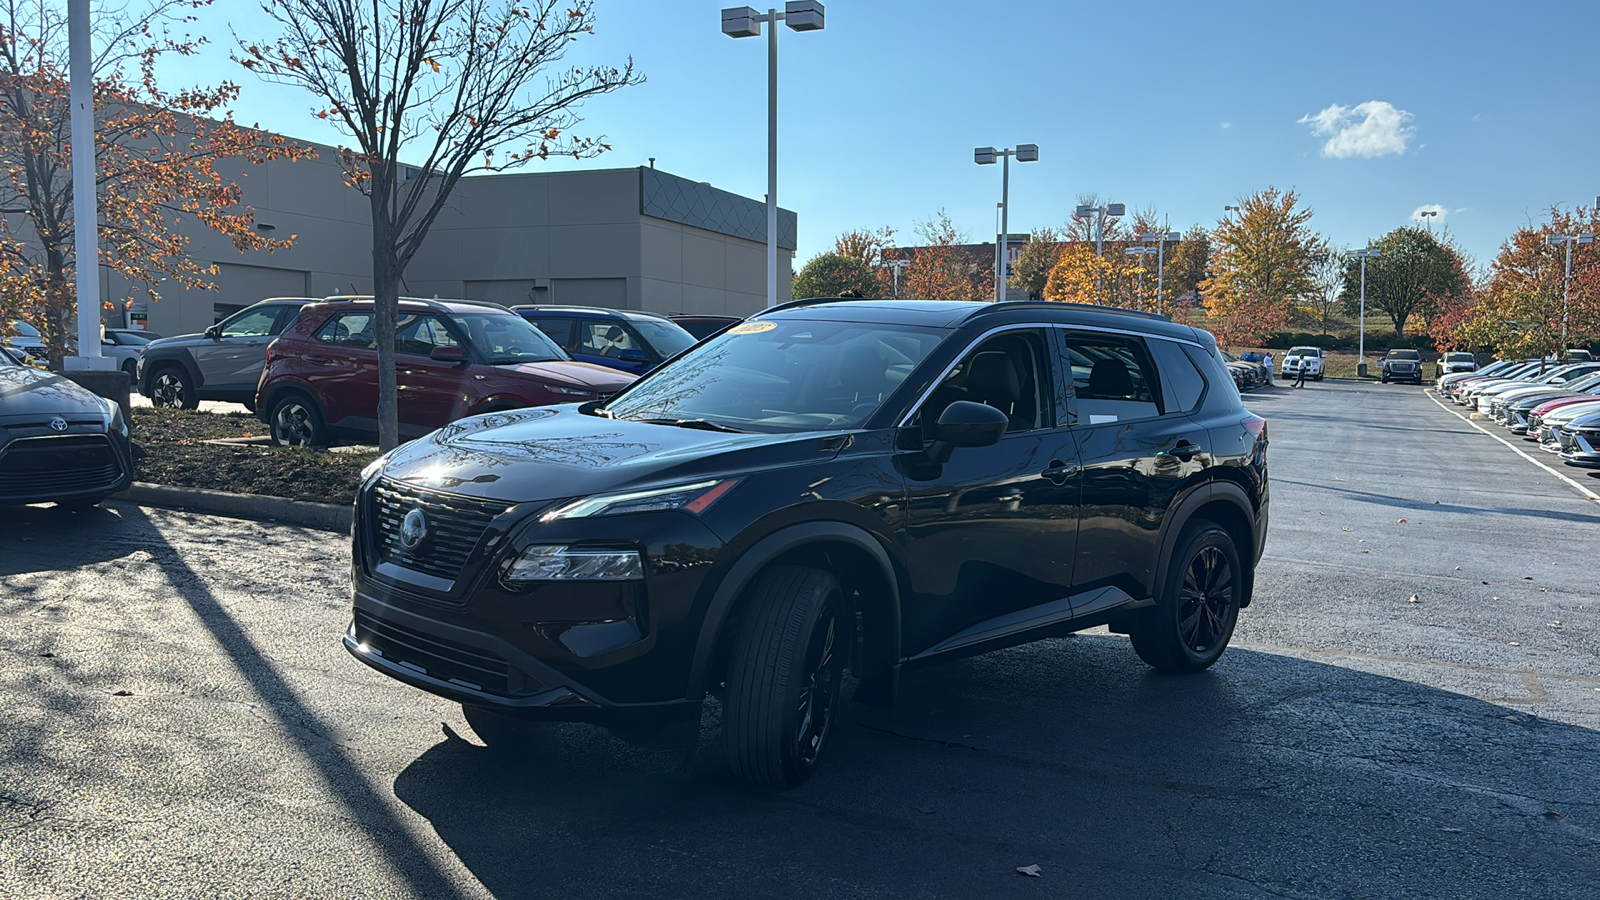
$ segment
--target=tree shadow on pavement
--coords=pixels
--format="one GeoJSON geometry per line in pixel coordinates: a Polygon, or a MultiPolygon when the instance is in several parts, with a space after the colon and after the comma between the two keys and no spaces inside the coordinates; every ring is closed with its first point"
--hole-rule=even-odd
{"type": "Polygon", "coordinates": [[[687,768],[681,755],[637,750],[594,728],[552,725],[517,753],[489,750],[451,733],[400,773],[394,792],[420,814],[494,896],[872,897],[1005,896],[1126,897],[1404,896],[1590,898],[1600,893],[1600,789],[1595,732],[1435,688],[1311,661],[1235,648],[1210,673],[1167,679],[1146,672],[1121,638],[1082,634],[908,674],[892,715],[850,705],[830,740],[829,758],[813,780],[791,792],[770,792],[732,782],[710,731],[687,768]],[[1040,880],[1018,877],[1016,866],[1041,865],[1040,880]]]}

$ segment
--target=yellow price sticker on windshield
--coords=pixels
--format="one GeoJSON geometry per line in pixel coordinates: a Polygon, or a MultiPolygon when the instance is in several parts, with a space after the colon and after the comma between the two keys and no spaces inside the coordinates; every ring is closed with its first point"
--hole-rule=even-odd
{"type": "Polygon", "coordinates": [[[768,321],[769,322],[745,322],[730,328],[727,333],[732,334],[750,334],[761,333],[772,330],[776,328],[776,323],[768,321]]]}

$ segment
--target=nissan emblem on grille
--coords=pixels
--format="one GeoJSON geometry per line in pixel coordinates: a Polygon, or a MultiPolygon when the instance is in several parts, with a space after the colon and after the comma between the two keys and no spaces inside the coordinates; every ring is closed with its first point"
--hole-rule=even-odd
{"type": "Polygon", "coordinates": [[[414,551],[426,537],[428,532],[426,516],[421,508],[413,508],[404,517],[402,521],[399,536],[402,547],[409,551],[414,551]]]}
{"type": "Polygon", "coordinates": [[[67,421],[64,418],[58,417],[50,419],[49,426],[53,431],[59,432],[63,432],[67,431],[69,426],[67,421]]]}

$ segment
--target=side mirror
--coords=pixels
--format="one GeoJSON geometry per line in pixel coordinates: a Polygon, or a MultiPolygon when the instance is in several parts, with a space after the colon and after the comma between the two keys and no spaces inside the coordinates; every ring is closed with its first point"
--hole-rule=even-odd
{"type": "Polygon", "coordinates": [[[1009,428],[1010,418],[1004,412],[989,406],[971,401],[954,401],[942,411],[933,430],[934,441],[926,451],[930,461],[941,465],[948,461],[955,448],[991,446],[999,442],[1009,428]]]}
{"type": "Polygon", "coordinates": [[[462,363],[467,360],[461,346],[435,346],[430,353],[430,359],[443,362],[462,363]]]}
{"type": "Polygon", "coordinates": [[[220,326],[215,324],[206,328],[203,333],[204,337],[215,340],[219,339],[220,335],[220,326]]]}
{"type": "Polygon", "coordinates": [[[645,363],[649,361],[647,354],[642,349],[635,347],[631,347],[620,350],[617,357],[619,361],[634,363],[645,363]]]}

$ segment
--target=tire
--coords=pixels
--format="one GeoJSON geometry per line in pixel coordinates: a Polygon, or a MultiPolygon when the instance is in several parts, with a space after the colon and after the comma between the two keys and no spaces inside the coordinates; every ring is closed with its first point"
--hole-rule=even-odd
{"type": "Polygon", "coordinates": [[[305,395],[297,392],[291,392],[275,401],[268,419],[270,437],[273,443],[280,446],[296,446],[320,449],[328,447],[328,435],[326,426],[316,402],[305,395]]]}
{"type": "Polygon", "coordinates": [[[133,359],[129,359],[124,362],[121,367],[124,372],[129,376],[130,384],[137,384],[137,361],[133,359]]]}
{"type": "Polygon", "coordinates": [[[191,379],[181,366],[169,364],[161,367],[151,377],[150,384],[151,390],[149,396],[154,407],[169,409],[196,409],[199,402],[191,379]]]}
{"type": "Polygon", "coordinates": [[[738,777],[766,786],[792,789],[813,774],[839,703],[847,652],[854,638],[839,584],[829,573],[803,566],[777,566],[764,573],[756,584],[730,660],[723,713],[724,738],[728,763],[738,777]]]}
{"type": "Polygon", "coordinates": [[[1321,383],[1324,379],[1324,374],[1320,373],[1314,376],[1314,380],[1321,383]]]}
{"type": "Polygon", "coordinates": [[[1160,672],[1171,674],[1197,673],[1211,666],[1223,653],[1234,630],[1242,601],[1245,576],[1233,538],[1222,527],[1203,519],[1188,523],[1179,537],[1156,608],[1146,610],[1129,631],[1133,647],[1142,660],[1160,672]]]}

